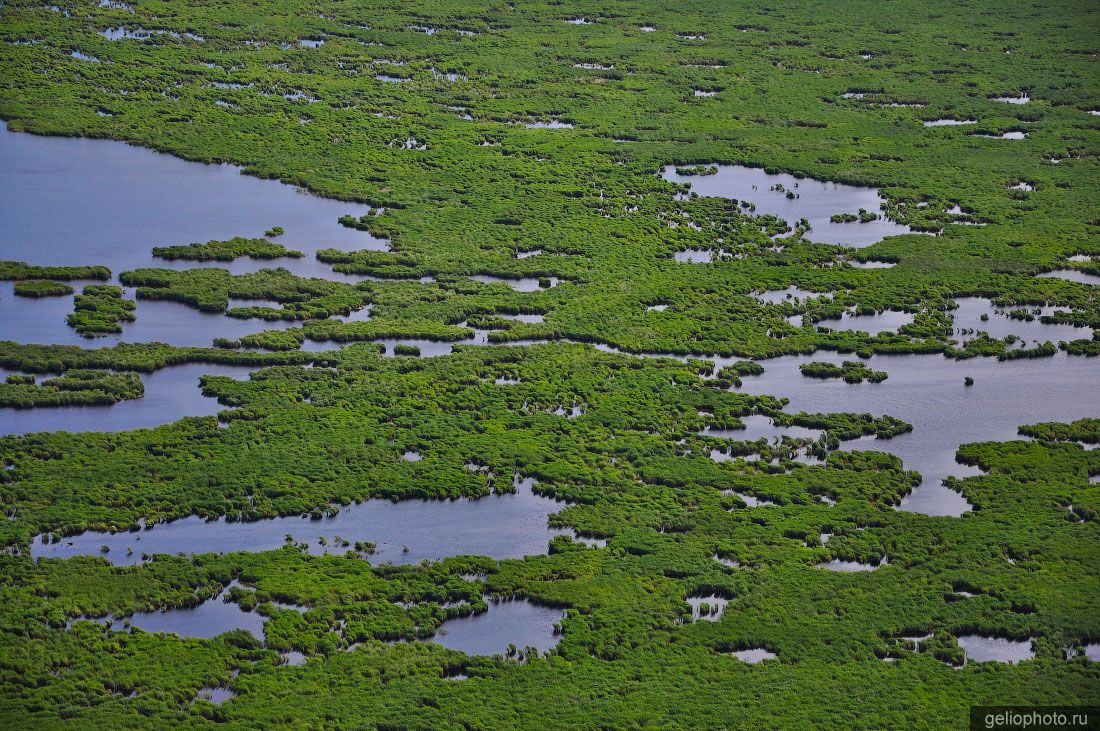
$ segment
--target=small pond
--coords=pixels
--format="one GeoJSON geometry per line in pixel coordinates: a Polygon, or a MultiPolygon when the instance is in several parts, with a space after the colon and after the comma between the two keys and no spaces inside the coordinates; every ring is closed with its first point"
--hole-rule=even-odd
{"type": "Polygon", "coordinates": [[[698,594],[687,597],[686,602],[691,606],[691,622],[703,621],[716,622],[721,618],[730,599],[721,595],[710,593],[712,594],[698,594]]]}
{"type": "MultiPolygon", "coordinates": [[[[113,630],[120,631],[125,623],[151,633],[172,633],[187,637],[210,638],[232,630],[244,629],[263,642],[265,617],[255,612],[244,612],[238,604],[226,601],[229,589],[239,584],[234,581],[219,594],[193,607],[171,609],[149,612],[138,612],[128,617],[92,618],[88,620],[103,624],[109,624],[113,630]]],[[[68,627],[85,617],[69,621],[68,627]]]]}
{"type": "Polygon", "coordinates": [[[541,654],[553,648],[560,639],[554,628],[564,619],[564,612],[560,609],[540,605],[525,599],[505,600],[489,599],[489,610],[483,613],[446,620],[431,640],[445,647],[472,655],[486,655],[504,654],[511,644],[520,649],[533,646],[541,654]]]}
{"type": "Polygon", "coordinates": [[[964,650],[967,660],[973,662],[1001,662],[1015,664],[1034,657],[1034,651],[1031,639],[1019,641],[1003,638],[970,634],[958,636],[957,641],[958,645],[964,650]]]}
{"type": "Polygon", "coordinates": [[[833,560],[817,563],[816,567],[838,572],[863,572],[876,570],[882,566],[888,565],[888,561],[884,559],[883,561],[877,564],[873,564],[850,560],[833,559],[833,560]]]}
{"type": "Polygon", "coordinates": [[[802,218],[807,218],[813,227],[806,237],[814,241],[860,247],[871,245],[886,237],[909,232],[909,228],[884,218],[864,223],[834,223],[829,220],[834,214],[857,213],[860,208],[878,214],[885,200],[876,189],[792,176],[784,173],[770,174],[762,169],[738,165],[717,165],[717,173],[710,175],[680,175],[674,166],[665,166],[661,175],[667,181],[690,185],[693,192],[703,196],[722,197],[755,203],[757,215],[771,214],[783,219],[793,227],[802,218]]]}
{"type": "Polygon", "coordinates": [[[766,649],[762,648],[749,649],[734,651],[726,653],[732,657],[749,664],[757,664],[769,660],[777,658],[777,654],[766,649]]]}

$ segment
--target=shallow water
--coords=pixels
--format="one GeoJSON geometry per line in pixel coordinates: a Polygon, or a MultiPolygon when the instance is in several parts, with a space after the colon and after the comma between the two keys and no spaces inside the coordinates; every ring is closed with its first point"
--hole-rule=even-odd
{"type": "Polygon", "coordinates": [[[1015,641],[1003,638],[974,635],[962,635],[957,638],[958,645],[964,650],[968,661],[977,662],[987,662],[991,661],[1015,664],[1034,657],[1034,651],[1032,645],[1032,640],[1015,641]]]}
{"type": "Polygon", "coordinates": [[[1091,329],[1063,324],[1044,324],[1039,319],[1040,315],[1053,313],[1056,308],[1048,307],[1037,308],[1033,306],[995,306],[990,299],[975,297],[955,299],[959,307],[952,312],[956,339],[962,343],[974,338],[978,332],[985,332],[997,340],[1012,335],[1022,338],[1030,346],[1048,341],[1056,343],[1091,337],[1091,329]],[[1036,309],[1041,310],[1032,321],[1014,319],[1007,314],[1010,310],[1024,309],[1034,313],[1036,309]],[[981,320],[983,315],[988,316],[986,321],[981,320]]]}
{"type": "Polygon", "coordinates": [[[871,564],[854,561],[850,561],[838,559],[817,563],[817,567],[833,571],[842,572],[859,572],[872,571],[877,569],[884,564],[871,564]]]}
{"type": "Polygon", "coordinates": [[[674,260],[681,263],[712,263],[714,260],[714,251],[710,250],[692,249],[678,251],[674,253],[674,260]]]}
{"type": "Polygon", "coordinates": [[[854,247],[868,246],[888,236],[908,233],[909,227],[883,219],[865,223],[831,223],[830,216],[841,213],[856,213],[861,208],[874,213],[880,213],[880,207],[885,201],[874,188],[853,186],[807,178],[800,179],[788,174],[769,174],[762,169],[736,165],[719,165],[717,174],[684,176],[677,174],[675,166],[665,166],[661,177],[671,182],[690,184],[692,191],[704,196],[716,196],[751,202],[756,205],[756,215],[772,214],[787,221],[793,228],[802,217],[808,219],[812,226],[806,238],[822,243],[842,244],[854,247]],[[787,198],[786,191],[790,191],[799,197],[793,199],[787,198]],[[781,185],[783,190],[771,190],[775,185],[781,185]]]}
{"type": "Polygon", "coordinates": [[[272,240],[307,254],[303,259],[243,260],[231,264],[205,263],[201,266],[219,265],[237,273],[281,266],[304,276],[333,276],[330,268],[314,259],[314,251],[328,247],[349,250],[387,248],[385,243],[361,231],[339,225],[338,218],[346,214],[361,216],[370,211],[368,206],[317,197],[281,183],[241,174],[239,166],[198,164],[115,141],[38,136],[11,132],[5,126],[0,132],[0,245],[3,258],[43,265],[103,264],[115,274],[140,267],[193,268],[196,262],[160,260],[151,256],[151,247],[228,239],[236,236],[259,237],[271,226],[282,226],[286,233],[272,240]]]}
{"type": "Polygon", "coordinates": [[[297,542],[307,543],[310,554],[343,553],[348,549],[335,541],[338,536],[353,544],[358,541],[373,541],[377,550],[370,558],[371,563],[409,564],[463,554],[487,556],[500,559],[547,553],[549,540],[565,531],[549,528],[546,517],[562,508],[564,504],[532,493],[532,479],[517,480],[517,493],[510,495],[492,495],[478,499],[394,501],[375,499],[341,508],[335,517],[313,520],[307,516],[295,516],[244,523],[186,518],[140,531],[115,533],[88,532],[48,545],[36,540],[32,545],[32,556],[62,558],[83,555],[100,555],[118,566],[140,563],[142,555],[275,550],[284,545],[287,534],[297,542]],[[107,554],[100,553],[102,544],[111,548],[107,554]],[[318,543],[323,536],[328,545],[318,543]]]}
{"type": "Polygon", "coordinates": [[[786,302],[797,302],[816,297],[829,296],[829,293],[820,293],[801,289],[795,286],[791,286],[781,290],[771,290],[755,293],[750,295],[759,302],[763,304],[776,304],[786,302]]]}
{"type": "Polygon", "coordinates": [[[705,595],[695,595],[687,597],[686,602],[691,606],[691,622],[704,621],[717,622],[723,614],[726,606],[730,600],[716,594],[709,594],[705,595]],[[703,613],[703,604],[707,605],[706,613],[703,613]]]}
{"type": "MultiPolygon", "coordinates": [[[[0,408],[0,435],[17,434],[45,431],[107,431],[114,432],[151,427],[174,421],[185,416],[202,416],[213,415],[225,409],[215,398],[203,396],[199,387],[200,375],[222,375],[244,380],[253,367],[198,364],[170,366],[141,376],[146,394],[140,399],[122,401],[109,406],[72,406],[26,409],[0,408]]],[[[4,374],[12,371],[0,370],[4,374]]]]}
{"type": "Polygon", "coordinates": [[[913,315],[905,312],[892,310],[887,310],[871,315],[859,315],[845,312],[840,318],[823,319],[814,324],[820,327],[824,327],[833,330],[848,330],[865,332],[873,336],[883,332],[896,332],[903,326],[909,324],[913,321],[913,315]]]}
{"type": "Polygon", "coordinates": [[[745,425],[745,429],[727,429],[708,427],[701,431],[701,435],[740,441],[754,441],[761,438],[778,441],[784,436],[795,438],[807,438],[816,439],[823,433],[819,430],[796,426],[779,426],[774,424],[771,418],[763,415],[750,415],[739,418],[745,425]]]}
{"type": "Polygon", "coordinates": [[[870,369],[887,371],[889,378],[880,384],[848,384],[839,379],[804,378],[797,366],[812,360],[838,363],[853,356],[820,352],[810,356],[788,356],[761,362],[767,371],[761,376],[743,376],[743,391],[791,398],[787,412],[807,411],[812,413],[857,412],[895,416],[913,425],[913,431],[884,441],[871,437],[842,443],[841,448],[889,452],[901,458],[905,469],[921,471],[924,483],[903,501],[903,509],[933,515],[959,515],[968,505],[958,494],[939,485],[946,476],[962,477],[980,474],[978,469],[955,463],[955,453],[961,443],[1018,440],[1017,426],[1045,421],[1071,421],[1100,413],[1100,394],[1095,387],[1096,363],[1089,359],[1060,353],[1050,358],[1001,362],[985,357],[956,362],[939,355],[877,355],[865,361],[870,369]],[[962,382],[968,374],[976,380],[969,388],[962,382]]]}
{"type": "Polygon", "coordinates": [[[200,689],[197,698],[208,701],[216,705],[220,705],[236,696],[235,692],[227,688],[210,686],[200,689]]]}
{"type": "Polygon", "coordinates": [[[562,610],[536,604],[526,599],[508,600],[489,600],[488,612],[447,620],[430,640],[445,647],[472,655],[485,655],[504,654],[511,644],[520,649],[533,646],[541,654],[553,648],[559,640],[553,629],[565,617],[562,610]]]}
{"type": "MultiPolygon", "coordinates": [[[[233,629],[244,629],[262,642],[264,638],[264,625],[266,618],[255,612],[244,612],[237,603],[225,601],[226,591],[192,608],[180,608],[154,612],[139,612],[125,619],[130,625],[149,632],[174,633],[183,636],[203,638],[211,638],[233,629]]],[[[119,623],[115,620],[116,630],[119,623]]]]}
{"type": "MultiPolygon", "coordinates": [[[[275,330],[298,326],[300,322],[285,320],[268,321],[230,317],[222,313],[204,312],[178,302],[135,299],[135,289],[123,288],[123,297],[136,301],[135,322],[121,322],[122,333],[83,337],[67,324],[66,317],[74,311],[74,298],[88,282],[73,282],[75,294],[53,297],[34,298],[17,297],[12,294],[14,282],[0,281],[0,341],[7,340],[20,343],[76,345],[86,348],[98,348],[122,343],[160,342],[183,347],[191,346],[210,347],[215,338],[238,339],[244,335],[265,330],[275,330]]],[[[269,306],[263,301],[231,301],[229,307],[269,306]]]]}
{"type": "MultiPolygon", "coordinates": [[[[540,314],[499,314],[499,313],[492,316],[500,319],[528,324],[539,324],[544,322],[544,315],[540,314]]],[[[648,308],[652,309],[656,308],[648,308]]]]}
{"type": "Polygon", "coordinates": [[[571,123],[565,122],[555,119],[547,122],[543,121],[525,122],[524,126],[529,129],[570,129],[575,126],[571,123]]]}
{"type": "Polygon", "coordinates": [[[1029,103],[1031,99],[1027,92],[1017,97],[1003,96],[990,98],[991,102],[992,101],[1017,105],[1021,105],[1029,103]]]}
{"type": "Polygon", "coordinates": [[[1042,278],[1055,278],[1073,282],[1090,285],[1100,285],[1100,276],[1095,275],[1076,270],[1064,269],[1041,273],[1035,276],[1042,278]]]}
{"type": "Polygon", "coordinates": [[[742,650],[725,653],[743,662],[750,664],[757,664],[767,660],[775,659],[778,655],[763,648],[753,648],[755,649],[742,650]]]}
{"type": "Polygon", "coordinates": [[[536,277],[528,277],[508,278],[489,275],[474,275],[469,278],[482,283],[490,284],[499,282],[505,284],[518,292],[533,292],[554,287],[559,283],[558,277],[546,277],[549,283],[548,287],[543,287],[540,283],[540,279],[536,277]]]}

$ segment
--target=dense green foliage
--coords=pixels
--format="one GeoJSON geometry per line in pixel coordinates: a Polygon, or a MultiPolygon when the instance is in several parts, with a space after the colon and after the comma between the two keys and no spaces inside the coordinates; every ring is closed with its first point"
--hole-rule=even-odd
{"type": "Polygon", "coordinates": [[[101,266],[44,266],[30,265],[24,262],[6,261],[0,261],[0,280],[30,280],[34,279],[51,280],[108,280],[112,274],[108,268],[101,266]]]}
{"type": "Polygon", "coordinates": [[[74,288],[66,283],[57,281],[32,279],[16,281],[13,287],[13,291],[16,296],[31,297],[37,298],[42,297],[62,296],[74,293],[74,288]]]}
{"type": "Polygon", "coordinates": [[[800,372],[807,377],[827,379],[832,378],[841,378],[848,383],[857,384],[866,380],[873,383],[878,383],[886,380],[888,376],[887,372],[871,370],[866,364],[856,361],[845,361],[839,366],[829,363],[816,361],[800,365],[800,372]]]}
{"type": "Polygon", "coordinates": [[[83,288],[82,293],[74,297],[74,312],[67,316],[67,323],[85,337],[93,337],[99,334],[122,332],[121,321],[135,321],[135,301],[123,299],[122,287],[111,285],[88,285],[83,288]]]}
{"type": "Polygon", "coordinates": [[[58,377],[47,379],[37,386],[34,375],[10,375],[0,386],[0,406],[23,408],[42,406],[92,405],[109,405],[124,399],[135,399],[143,396],[144,388],[139,376],[134,373],[112,373],[101,371],[73,369],[58,377]]]}
{"type": "MultiPolygon", "coordinates": [[[[894,510],[920,479],[884,452],[837,450],[842,440],[903,435],[906,415],[788,413],[784,400],[729,390],[762,367],[746,361],[710,375],[710,364],[602,353],[582,343],[604,343],[628,352],[763,357],[825,349],[857,354],[941,351],[955,358],[1051,356],[1058,345],[1016,348],[1008,338],[952,342],[954,298],[979,294],[1008,309],[1054,307],[1038,319],[1082,326],[1068,354],[1099,354],[1100,299],[1090,285],[1033,275],[1059,268],[1096,272],[1098,167],[1097,7],[1072,0],[1027,5],[903,1],[869,9],[853,2],[400,2],[272,0],[195,3],[6,0],[0,8],[0,114],[14,131],[115,138],[205,162],[236,162],[252,173],[374,208],[342,222],[389,241],[389,251],[320,251],[335,271],[371,276],[358,286],[271,270],[236,277],[221,269],[125,271],[138,296],[297,325],[204,349],[151,344],[96,348],[0,343],[0,365],[25,372],[146,371],[186,362],[266,365],[246,381],[208,376],[202,385],[227,411],[128,433],[41,434],[0,438],[0,546],[0,710],[3,727],[620,728],[958,728],[973,703],[1083,704],[1100,696],[1100,665],[1064,652],[1100,638],[1100,460],[1094,420],[1022,427],[1030,440],[963,445],[958,458],[983,474],[951,483],[976,509],[957,519],[894,510]],[[367,545],[346,555],[312,558],[295,549],[156,560],[119,568],[100,558],[31,561],[31,540],[194,515],[248,520],[311,513],[363,498],[472,497],[505,488],[469,463],[537,478],[537,491],[564,500],[552,523],[608,542],[596,550],[559,536],[544,554],[510,562],[463,556],[411,567],[372,566],[367,545]],[[859,249],[815,243],[812,230],[727,199],[699,197],[657,177],[665,164],[704,179],[733,162],[882,189],[884,211],[833,211],[843,221],[885,215],[915,230],[859,249]],[[449,616],[485,608],[481,592],[567,608],[559,644],[549,657],[471,658],[419,640],[449,616]],[[204,641],[69,620],[196,604],[236,581],[228,599],[269,616],[265,647],[239,632],[204,641]],[[485,328],[491,341],[563,340],[524,348],[457,346],[454,356],[381,358],[376,338],[460,341],[485,328]],[[966,663],[955,638],[970,633],[1034,640],[1035,658],[1016,665],[966,663]],[[827,432],[819,439],[742,442],[701,436],[707,426],[736,429],[751,414],[827,432]],[[890,309],[915,315],[896,335],[816,328],[825,319],[890,309]],[[686,597],[713,593],[730,599],[719,621],[691,622],[686,597]],[[767,305],[752,295],[793,286],[819,295],[767,305]],[[229,686],[239,694],[221,707],[195,698],[204,686],[229,686]],[[816,567],[831,558],[877,564],[876,570],[849,574],[816,567]],[[778,657],[752,667],[728,653],[763,646],[778,657]],[[308,340],[353,344],[328,354],[296,350],[308,340]],[[714,251],[713,263],[679,263],[676,251],[714,251]],[[229,297],[277,301],[281,307],[229,308],[229,297]],[[283,667],[275,649],[306,653],[305,666],[283,667]],[[506,281],[524,277],[555,285],[519,292],[506,281]],[[149,34],[113,40],[100,33],[120,27],[149,34]],[[371,305],[369,321],[329,319],[371,305]],[[969,126],[924,126],[940,117],[976,121],[969,126]],[[1012,130],[1027,131],[1022,141],[979,137],[1012,130]],[[1027,92],[1027,105],[994,100],[1027,92]]],[[[103,290],[78,296],[77,325],[114,329],[132,308],[103,290]]],[[[0,279],[109,279],[106,269],[2,263],[0,279]]],[[[5,388],[46,391],[19,378],[5,388]]]]}
{"type": "Polygon", "coordinates": [[[287,249],[281,245],[269,241],[263,238],[251,238],[235,237],[229,240],[158,247],[151,249],[154,256],[171,260],[181,259],[199,261],[218,261],[227,262],[243,257],[262,259],[273,259],[281,257],[299,258],[305,255],[301,252],[287,249]]]}
{"type": "Polygon", "coordinates": [[[182,271],[163,269],[142,269],[121,273],[120,280],[124,285],[137,287],[138,299],[177,301],[205,311],[227,311],[229,297],[274,300],[283,304],[279,310],[263,306],[233,308],[227,313],[231,316],[294,320],[348,313],[365,305],[364,294],[351,285],[323,279],[305,279],[294,276],[284,269],[264,269],[257,273],[234,276],[222,269],[200,268],[182,271]]]}

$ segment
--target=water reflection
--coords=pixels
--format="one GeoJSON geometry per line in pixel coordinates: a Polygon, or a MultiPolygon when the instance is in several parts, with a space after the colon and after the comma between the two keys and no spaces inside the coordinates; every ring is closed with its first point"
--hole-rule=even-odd
{"type": "Polygon", "coordinates": [[[1016,641],[1004,638],[970,634],[958,636],[957,641],[958,645],[964,650],[967,660],[975,662],[1001,662],[1015,664],[1034,657],[1034,651],[1031,639],[1016,641]]]}

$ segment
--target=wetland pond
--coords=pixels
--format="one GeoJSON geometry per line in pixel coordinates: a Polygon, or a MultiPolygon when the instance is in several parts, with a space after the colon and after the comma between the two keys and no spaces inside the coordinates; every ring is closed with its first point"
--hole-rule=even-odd
{"type": "Polygon", "coordinates": [[[289,534],[298,543],[306,543],[311,554],[342,553],[348,549],[337,541],[338,537],[351,544],[365,540],[376,544],[376,552],[370,556],[371,563],[411,564],[465,554],[502,559],[547,553],[550,538],[570,532],[548,527],[547,517],[565,504],[533,493],[533,479],[517,477],[515,494],[492,495],[476,499],[391,501],[377,498],[341,508],[335,516],[316,520],[308,516],[292,516],[245,523],[189,517],[135,531],[109,532],[88,531],[48,545],[37,538],[32,544],[32,556],[55,558],[98,555],[119,566],[141,563],[143,554],[192,554],[208,552],[267,551],[283,547],[289,534]]]}
{"type": "Polygon", "coordinates": [[[722,197],[755,204],[755,215],[771,214],[783,219],[793,228],[801,218],[806,218],[812,226],[806,237],[820,243],[842,244],[853,247],[869,246],[888,236],[910,233],[909,227],[891,221],[881,214],[881,207],[886,201],[875,188],[855,186],[807,178],[798,178],[786,173],[771,174],[762,169],[736,165],[717,165],[717,172],[707,175],[680,175],[675,166],[664,166],[661,177],[670,182],[690,185],[692,191],[702,196],[722,197]],[[829,220],[836,214],[855,214],[861,209],[880,215],[878,219],[866,222],[836,223],[829,220]]]}
{"type": "MultiPolygon", "coordinates": [[[[553,648],[559,640],[558,625],[565,616],[562,610],[538,604],[527,599],[503,599],[487,596],[488,611],[445,620],[429,640],[448,648],[464,652],[469,655],[490,655],[506,653],[510,644],[519,649],[531,647],[541,654],[553,648]]],[[[81,620],[94,622],[118,631],[128,625],[152,633],[171,633],[186,637],[212,638],[229,631],[243,629],[262,643],[265,639],[265,624],[268,618],[255,611],[245,611],[237,603],[227,600],[229,590],[241,584],[234,580],[219,593],[195,606],[136,613],[123,617],[76,618],[68,621],[67,628],[81,620]]],[[[303,665],[307,657],[299,651],[281,653],[287,666],[303,665]]],[[[284,606],[282,608],[305,612],[307,608],[284,606]]]]}
{"type": "Polygon", "coordinates": [[[559,638],[554,628],[565,618],[562,610],[540,605],[525,599],[511,599],[501,600],[487,597],[489,609],[483,613],[450,619],[444,622],[431,640],[450,649],[461,651],[469,655],[492,655],[504,652],[509,644],[521,649],[533,646],[540,654],[554,648],[559,638]]]}
{"type": "Polygon", "coordinates": [[[900,503],[903,510],[927,514],[958,516],[971,508],[964,497],[940,484],[948,476],[960,478],[981,474],[978,469],[955,462],[956,449],[963,443],[1022,439],[1016,430],[1022,424],[1050,421],[1071,421],[1100,413],[1100,394],[1095,387],[1096,364],[1088,359],[1059,353],[1049,358],[1000,361],[986,357],[957,361],[938,355],[876,355],[864,362],[870,369],[888,372],[889,378],[881,383],[848,384],[839,379],[804,378],[798,365],[812,360],[839,364],[853,356],[820,351],[812,356],[787,356],[764,361],[765,374],[742,377],[744,391],[790,398],[789,412],[805,411],[813,413],[858,412],[895,416],[913,424],[913,431],[887,440],[866,437],[841,443],[841,448],[888,452],[901,458],[906,469],[920,471],[924,482],[900,503]],[[965,376],[974,377],[974,386],[964,386],[965,376]]]}
{"type": "MultiPolygon", "coordinates": [[[[218,403],[216,398],[204,396],[200,391],[199,380],[202,375],[222,375],[244,380],[255,367],[216,365],[196,363],[163,368],[140,376],[146,389],[143,398],[121,401],[109,406],[81,406],[43,407],[28,409],[0,408],[0,435],[22,434],[46,431],[121,431],[158,426],[186,416],[207,416],[216,414],[226,408],[218,403]]],[[[15,371],[0,369],[0,378],[15,371]]],[[[38,376],[39,381],[53,376],[38,376]]]]}
{"type": "Polygon", "coordinates": [[[369,212],[369,206],[318,197],[282,183],[242,174],[242,169],[233,165],[195,163],[116,141],[38,136],[12,132],[5,126],[0,129],[0,246],[1,258],[41,265],[106,265],[114,274],[142,267],[182,269],[216,265],[237,274],[280,266],[300,275],[339,279],[328,266],[316,260],[314,254],[320,248],[385,250],[386,243],[362,231],[341,226],[337,220],[344,215],[361,216],[369,212]],[[235,236],[258,237],[273,226],[282,226],[286,232],[272,240],[289,248],[305,252],[305,257],[268,260],[240,259],[232,263],[172,261],[152,257],[152,247],[229,239],[235,236]]]}

